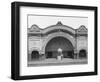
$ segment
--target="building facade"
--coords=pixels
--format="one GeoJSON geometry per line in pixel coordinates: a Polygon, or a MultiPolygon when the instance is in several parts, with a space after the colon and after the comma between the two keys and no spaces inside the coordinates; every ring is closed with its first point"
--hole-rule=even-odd
{"type": "Polygon", "coordinates": [[[58,51],[61,50],[63,55],[63,58],[71,58],[75,59],[80,58],[87,58],[88,48],[88,32],[87,28],[83,25],[82,25],[77,29],[73,29],[72,27],[65,25],[63,25],[59,20],[58,23],[54,25],[49,26],[43,29],[39,28],[38,25],[33,25],[29,28],[28,29],[28,58],[30,61],[33,60],[41,60],[41,59],[43,60],[47,58],[56,58],[58,54],[58,51]]]}

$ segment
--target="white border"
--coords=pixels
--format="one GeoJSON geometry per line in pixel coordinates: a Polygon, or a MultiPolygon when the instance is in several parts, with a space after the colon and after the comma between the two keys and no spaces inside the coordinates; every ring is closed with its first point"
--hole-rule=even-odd
{"type": "Polygon", "coordinates": [[[65,73],[69,73],[84,72],[91,72],[89,71],[93,72],[94,70],[94,11],[90,10],[92,11],[79,10],[63,9],[47,8],[31,7],[21,7],[20,10],[20,75],[23,76],[28,75],[26,76],[30,75],[34,75],[49,74],[65,73]],[[80,65],[68,65],[64,66],[66,65],[62,66],[48,66],[32,67],[27,67],[27,14],[33,14],[48,15],[55,15],[70,16],[83,16],[88,17],[88,64],[80,65]]]}

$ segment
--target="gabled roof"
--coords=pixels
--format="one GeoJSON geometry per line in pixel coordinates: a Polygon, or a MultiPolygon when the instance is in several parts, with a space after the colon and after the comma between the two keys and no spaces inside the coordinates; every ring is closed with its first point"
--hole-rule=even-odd
{"type": "Polygon", "coordinates": [[[28,32],[40,32],[41,30],[38,25],[34,24],[30,27],[32,28],[28,28],[28,32]]]}
{"type": "Polygon", "coordinates": [[[77,29],[80,33],[81,32],[87,31],[87,28],[83,25],[82,25],[77,29]]]}
{"type": "Polygon", "coordinates": [[[76,33],[81,35],[82,34],[87,34],[88,30],[87,29],[84,25],[81,25],[77,30],[76,28],[76,33]]]}

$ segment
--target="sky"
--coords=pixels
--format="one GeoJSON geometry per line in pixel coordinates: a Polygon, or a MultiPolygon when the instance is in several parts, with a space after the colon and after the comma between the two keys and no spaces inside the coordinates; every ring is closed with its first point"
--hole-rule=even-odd
{"type": "Polygon", "coordinates": [[[85,25],[87,29],[88,27],[88,17],[82,17],[68,16],[61,16],[47,15],[41,15],[32,14],[28,15],[28,28],[29,28],[34,24],[38,25],[40,29],[41,27],[42,29],[52,25],[58,24],[56,23],[59,21],[63,22],[61,23],[63,24],[71,27],[75,29],[79,28],[81,25],[85,25]]]}

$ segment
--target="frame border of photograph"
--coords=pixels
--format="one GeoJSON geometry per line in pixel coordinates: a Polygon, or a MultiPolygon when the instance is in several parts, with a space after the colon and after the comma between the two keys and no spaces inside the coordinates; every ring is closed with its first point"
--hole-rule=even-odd
{"type": "Polygon", "coordinates": [[[11,7],[11,78],[15,80],[19,80],[32,79],[50,78],[66,77],[81,76],[96,75],[97,75],[98,71],[97,73],[97,60],[98,62],[97,53],[98,49],[97,48],[98,43],[97,42],[97,29],[98,31],[97,26],[97,7],[95,6],[84,6],[70,5],[54,4],[43,3],[39,3],[23,2],[12,2],[11,7]],[[20,76],[20,59],[19,61],[20,57],[20,8],[21,6],[32,7],[37,7],[52,8],[67,9],[73,9],[88,10],[94,10],[95,15],[94,18],[95,16],[94,21],[94,46],[95,44],[94,49],[94,72],[86,72],[72,73],[68,73],[54,74],[38,75],[22,76],[20,76]]]}

